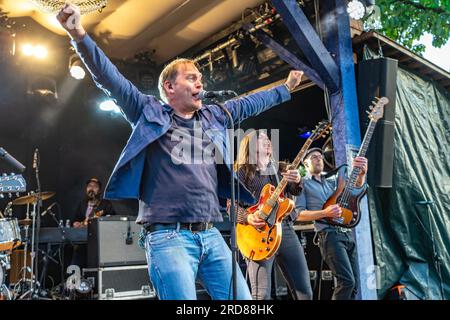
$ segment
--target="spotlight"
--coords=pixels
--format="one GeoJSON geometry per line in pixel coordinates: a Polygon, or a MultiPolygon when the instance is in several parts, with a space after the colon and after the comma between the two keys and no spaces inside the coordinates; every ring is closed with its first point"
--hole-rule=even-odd
{"type": "Polygon", "coordinates": [[[40,45],[34,46],[30,44],[26,44],[22,46],[22,52],[24,55],[29,57],[33,56],[39,59],[44,59],[46,56],[47,58],[48,53],[47,49],[44,46],[40,45]]]}
{"type": "Polygon", "coordinates": [[[241,33],[237,34],[236,39],[239,45],[234,47],[232,50],[232,62],[235,73],[239,75],[246,75],[250,76],[258,74],[258,59],[256,55],[256,47],[254,42],[249,35],[241,33]]]}
{"type": "Polygon", "coordinates": [[[22,51],[25,56],[32,56],[34,53],[34,47],[30,44],[26,44],[22,46],[22,51]]]}
{"type": "Polygon", "coordinates": [[[375,6],[375,1],[373,0],[352,0],[348,3],[347,10],[347,11],[350,17],[351,18],[355,20],[360,20],[369,15],[373,10],[374,4],[375,6]]]}
{"type": "Polygon", "coordinates": [[[312,134],[311,131],[306,131],[308,132],[305,132],[301,134],[299,134],[299,137],[305,139],[309,138],[312,134]]]}
{"type": "Polygon", "coordinates": [[[48,53],[47,49],[41,45],[39,45],[34,48],[34,56],[40,59],[42,59],[46,57],[48,53]]]}
{"type": "Polygon", "coordinates": [[[45,101],[53,101],[58,99],[57,87],[55,79],[45,76],[37,76],[31,78],[28,83],[27,94],[33,96],[45,99],[45,101]]]}
{"type": "Polygon", "coordinates": [[[298,137],[303,139],[307,139],[308,138],[312,135],[312,131],[307,128],[309,127],[301,127],[303,128],[298,128],[299,134],[298,132],[298,137]]]}
{"type": "Polygon", "coordinates": [[[69,60],[69,71],[72,77],[78,80],[84,79],[86,73],[82,65],[83,65],[79,57],[75,54],[76,55],[72,55],[69,60]]]}
{"type": "Polygon", "coordinates": [[[99,106],[100,110],[105,111],[113,112],[116,113],[120,113],[120,107],[116,105],[116,103],[112,100],[106,100],[99,104],[99,106]]]}

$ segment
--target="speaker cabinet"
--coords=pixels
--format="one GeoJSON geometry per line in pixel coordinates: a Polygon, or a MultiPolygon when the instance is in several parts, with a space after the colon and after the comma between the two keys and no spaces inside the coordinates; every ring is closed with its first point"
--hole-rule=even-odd
{"type": "Polygon", "coordinates": [[[387,188],[392,187],[393,160],[394,152],[395,114],[398,61],[390,58],[380,58],[361,61],[358,65],[358,97],[360,120],[362,132],[362,137],[365,133],[369,120],[365,111],[370,111],[369,107],[374,98],[384,96],[388,98],[389,102],[384,108],[384,117],[378,121],[367,155],[369,162],[368,182],[372,186],[387,188]]]}
{"type": "Polygon", "coordinates": [[[91,220],[88,225],[88,267],[93,268],[132,265],[147,265],[145,251],[138,246],[139,235],[141,227],[134,222],[135,217],[121,216],[112,216],[110,217],[103,217],[91,220]]]}

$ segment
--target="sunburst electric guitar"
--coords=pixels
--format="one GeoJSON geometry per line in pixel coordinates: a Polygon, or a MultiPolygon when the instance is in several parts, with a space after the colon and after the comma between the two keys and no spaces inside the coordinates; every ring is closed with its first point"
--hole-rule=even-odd
{"type": "MultiPolygon", "coordinates": [[[[365,192],[358,194],[355,191],[356,187],[355,185],[360,169],[358,168],[353,168],[348,179],[346,179],[347,175],[347,166],[341,166],[338,171],[337,186],[336,191],[328,198],[323,207],[324,209],[331,205],[337,204],[341,207],[342,213],[340,217],[336,218],[328,218],[322,219],[325,223],[348,228],[353,228],[359,223],[361,218],[359,205],[362,198],[365,194],[365,192]]],[[[368,116],[370,121],[362,143],[359,151],[357,155],[363,157],[366,153],[374,131],[377,121],[383,117],[384,107],[389,101],[385,96],[374,101],[368,116]]]]}
{"type": "MultiPolygon", "coordinates": [[[[237,224],[236,233],[238,247],[244,257],[255,261],[259,261],[267,259],[274,255],[278,249],[280,245],[282,237],[282,228],[281,223],[284,218],[294,209],[295,205],[291,199],[284,197],[283,193],[288,183],[287,179],[283,178],[276,188],[270,184],[266,184],[263,188],[258,203],[248,208],[247,212],[251,214],[257,212],[259,217],[267,222],[265,226],[259,229],[247,224],[237,224]]],[[[307,140],[288,169],[298,169],[304,157],[312,142],[329,133],[331,126],[329,122],[320,122],[312,134],[307,140]]]]}

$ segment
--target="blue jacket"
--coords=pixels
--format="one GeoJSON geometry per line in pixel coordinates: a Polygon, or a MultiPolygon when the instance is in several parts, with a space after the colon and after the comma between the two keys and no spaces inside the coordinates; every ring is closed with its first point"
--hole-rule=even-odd
{"type": "MultiPolygon", "coordinates": [[[[132,133],[116,164],[105,190],[105,199],[141,199],[140,187],[146,156],[146,147],[167,132],[171,125],[174,112],[172,108],[155,97],[141,93],[131,82],[124,78],[103,52],[87,34],[80,42],[71,42],[91,74],[97,86],[109,96],[114,99],[121,108],[123,114],[132,127],[132,133]]],[[[199,112],[203,130],[222,154],[224,161],[226,165],[218,166],[218,180],[219,184],[218,197],[223,198],[230,198],[230,174],[232,167],[229,160],[229,141],[227,133],[228,121],[222,109],[216,105],[203,105],[199,112]]],[[[235,123],[239,119],[243,120],[249,117],[254,116],[272,107],[290,99],[290,94],[285,85],[281,85],[272,89],[225,102],[225,106],[230,112],[235,123]]],[[[250,204],[256,201],[243,185],[239,182],[241,200],[250,204]]]]}

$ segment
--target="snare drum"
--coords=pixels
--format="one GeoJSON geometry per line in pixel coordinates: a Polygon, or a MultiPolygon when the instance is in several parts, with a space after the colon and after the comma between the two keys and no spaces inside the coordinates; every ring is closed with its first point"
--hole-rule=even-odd
{"type": "Polygon", "coordinates": [[[18,222],[16,218],[5,218],[0,220],[0,251],[9,251],[17,247],[21,244],[21,236],[18,222]]]}

